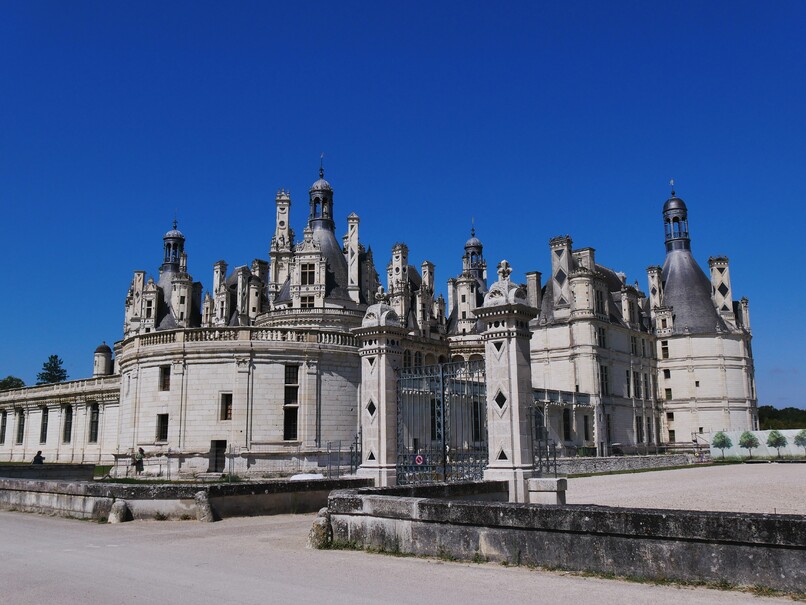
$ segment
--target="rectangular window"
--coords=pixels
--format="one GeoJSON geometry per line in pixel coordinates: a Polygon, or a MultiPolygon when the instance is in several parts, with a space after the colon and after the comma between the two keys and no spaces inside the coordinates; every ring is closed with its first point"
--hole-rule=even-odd
{"type": "Polygon", "coordinates": [[[303,309],[314,309],[314,300],[315,300],[314,296],[308,295],[304,295],[306,296],[301,296],[300,301],[300,307],[303,309]]]}
{"type": "Polygon", "coordinates": [[[180,305],[186,304],[185,303],[185,296],[180,296],[180,302],[179,300],[180,305]]]}
{"type": "Polygon", "coordinates": [[[587,415],[583,415],[583,422],[584,440],[588,442],[591,438],[590,427],[590,417],[587,415]]]}
{"type": "Polygon", "coordinates": [[[0,414],[0,444],[4,444],[5,440],[7,425],[7,412],[3,410],[0,414]]]}
{"type": "Polygon", "coordinates": [[[646,341],[643,339],[641,339],[641,355],[642,357],[646,357],[646,341]]]}
{"type": "Polygon", "coordinates": [[[599,347],[606,348],[607,344],[606,339],[606,329],[602,327],[596,327],[596,343],[599,347]]]}
{"type": "Polygon", "coordinates": [[[300,284],[304,286],[307,285],[315,285],[315,264],[311,263],[302,263],[300,270],[300,284]]]}
{"type": "Polygon", "coordinates": [[[467,295],[463,294],[461,296],[461,302],[466,302],[466,296],[467,295]]]}
{"type": "Polygon", "coordinates": [[[563,411],[563,439],[566,441],[571,441],[571,411],[566,407],[563,411]]]}
{"type": "Polygon", "coordinates": [[[472,438],[474,442],[479,442],[481,439],[484,419],[483,421],[482,407],[484,404],[480,401],[474,401],[471,403],[472,409],[472,438]]]}
{"type": "Polygon", "coordinates": [[[67,444],[71,442],[72,435],[73,413],[73,406],[68,405],[63,408],[64,420],[63,433],[62,437],[63,443],[67,444]]]}
{"type": "Polygon", "coordinates": [[[644,441],[643,428],[643,418],[640,416],[636,416],[636,421],[635,425],[636,431],[636,443],[641,443],[644,441]]]}
{"type": "Polygon", "coordinates": [[[609,390],[609,367],[600,364],[599,368],[600,390],[600,395],[608,395],[610,391],[609,390]]]}
{"type": "Polygon", "coordinates": [[[668,379],[667,380],[671,378],[671,373],[669,369],[664,369],[663,371],[664,379],[668,379]]]}
{"type": "Polygon", "coordinates": [[[670,422],[674,421],[674,413],[672,412],[667,412],[666,415],[667,421],[670,422]]]}
{"type": "Polygon", "coordinates": [[[665,399],[668,400],[672,400],[672,389],[670,388],[666,388],[665,391],[665,399]]]}
{"type": "MultiPolygon", "coordinates": [[[[630,397],[630,380],[631,382],[630,374],[631,374],[630,370],[626,370],[625,375],[625,397],[628,398],[630,397]]],[[[633,394],[634,396],[634,391],[633,394]]]]}
{"type": "Polygon", "coordinates": [[[643,373],[643,398],[648,399],[652,397],[651,392],[649,386],[649,377],[647,373],[643,373]]]}
{"type": "Polygon", "coordinates": [[[98,443],[99,427],[99,405],[95,403],[90,406],[89,413],[90,413],[89,426],[89,430],[88,443],[98,443]]]}
{"type": "Polygon", "coordinates": [[[641,385],[641,374],[637,372],[633,372],[633,397],[638,398],[646,397],[646,390],[642,394],[641,385]]]}
{"type": "Polygon", "coordinates": [[[669,441],[670,443],[674,443],[675,441],[675,430],[669,430],[669,441]]]}
{"type": "Polygon", "coordinates": [[[47,442],[48,421],[49,411],[47,407],[43,406],[41,409],[41,414],[40,437],[40,443],[43,444],[47,442]]]}
{"type": "Polygon", "coordinates": [[[153,301],[147,299],[146,304],[146,318],[151,318],[153,313],[153,301]]]}
{"type": "Polygon", "coordinates": [[[661,355],[663,359],[668,359],[669,357],[669,346],[668,341],[661,341],[661,355]]]}
{"type": "Polygon", "coordinates": [[[653,443],[652,430],[652,426],[651,417],[645,417],[646,427],[645,431],[646,433],[646,443],[653,443]]]}
{"type": "Polygon", "coordinates": [[[637,337],[633,336],[631,336],[631,353],[634,357],[638,355],[638,341],[637,337]]]}
{"type": "Polygon", "coordinates": [[[20,409],[17,412],[17,423],[16,444],[23,444],[25,425],[25,414],[24,410],[20,409]]]}
{"type": "Polygon", "coordinates": [[[160,441],[164,442],[168,440],[168,430],[169,414],[157,414],[156,441],[160,441]]]}
{"type": "Polygon", "coordinates": [[[159,371],[159,391],[170,391],[170,366],[160,366],[159,371]]]}
{"type": "Polygon", "coordinates": [[[700,382],[699,381],[695,381],[695,387],[699,387],[700,386],[700,382]]]}
{"type": "Polygon", "coordinates": [[[661,322],[661,328],[663,329],[667,328],[667,319],[662,319],[661,322]]]}
{"type": "Polygon", "coordinates": [[[220,410],[220,420],[232,420],[232,407],[233,397],[231,393],[221,393],[220,410]]]}
{"type": "Polygon", "coordinates": [[[283,439],[287,441],[296,441],[298,438],[298,413],[299,369],[299,365],[286,365],[284,368],[284,404],[283,408],[284,416],[284,420],[283,439]]]}
{"type": "Polygon", "coordinates": [[[595,313],[599,315],[605,315],[605,309],[604,296],[602,291],[596,289],[595,294],[595,313]]]}

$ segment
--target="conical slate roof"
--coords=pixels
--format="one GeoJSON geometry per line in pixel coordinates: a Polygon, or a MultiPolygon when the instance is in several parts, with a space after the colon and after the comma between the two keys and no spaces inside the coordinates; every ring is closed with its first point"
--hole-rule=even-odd
{"type": "Polygon", "coordinates": [[[717,312],[711,298],[711,282],[697,263],[688,249],[668,250],[662,271],[662,279],[664,283],[664,306],[672,308],[674,328],[674,334],[700,334],[727,331],[727,327],[717,312]]]}

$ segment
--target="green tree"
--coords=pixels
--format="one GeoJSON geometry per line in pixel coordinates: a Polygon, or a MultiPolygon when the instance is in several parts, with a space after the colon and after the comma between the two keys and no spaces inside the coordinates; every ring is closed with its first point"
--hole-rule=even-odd
{"type": "Polygon", "coordinates": [[[63,367],[63,362],[58,355],[50,355],[48,359],[43,365],[42,371],[37,374],[37,384],[46,384],[64,382],[68,377],[67,371],[63,367]]]}
{"type": "Polygon", "coordinates": [[[10,375],[0,381],[0,391],[10,389],[15,389],[24,387],[25,385],[24,381],[21,379],[10,375]]]}
{"type": "Polygon", "coordinates": [[[749,456],[752,460],[752,449],[759,447],[759,442],[757,437],[753,433],[749,431],[744,431],[740,437],[739,442],[739,447],[749,450],[749,456]]]}
{"type": "Polygon", "coordinates": [[[802,429],[794,438],[794,443],[796,446],[804,448],[806,454],[806,429],[802,429]]]}
{"type": "Polygon", "coordinates": [[[773,430],[768,434],[767,445],[769,447],[773,447],[777,449],[779,459],[781,457],[780,452],[780,448],[787,446],[788,442],[785,436],[777,430],[773,430]]]}
{"type": "Polygon", "coordinates": [[[714,447],[722,450],[723,458],[724,460],[725,454],[724,450],[732,447],[732,441],[724,432],[720,431],[715,434],[711,444],[714,447]]]}

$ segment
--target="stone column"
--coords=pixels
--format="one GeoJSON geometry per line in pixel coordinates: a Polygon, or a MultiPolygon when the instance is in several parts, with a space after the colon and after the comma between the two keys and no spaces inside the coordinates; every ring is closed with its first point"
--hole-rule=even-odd
{"type": "Polygon", "coordinates": [[[396,484],[397,438],[397,380],[396,371],[402,366],[402,339],[405,334],[395,311],[385,303],[378,303],[368,308],[361,326],[353,331],[359,339],[361,360],[360,419],[362,431],[362,462],[356,476],[373,478],[376,486],[387,486],[396,484]]]}
{"type": "Polygon", "coordinates": [[[528,502],[527,480],[535,475],[533,464],[533,439],[529,406],[533,398],[529,347],[531,334],[528,325],[538,311],[528,303],[526,290],[508,280],[511,270],[506,260],[498,265],[499,280],[490,287],[482,307],[475,310],[475,315],[485,323],[486,329],[482,336],[485,344],[485,356],[489,457],[489,464],[484,474],[484,480],[505,480],[509,482],[510,502],[528,502]]]}

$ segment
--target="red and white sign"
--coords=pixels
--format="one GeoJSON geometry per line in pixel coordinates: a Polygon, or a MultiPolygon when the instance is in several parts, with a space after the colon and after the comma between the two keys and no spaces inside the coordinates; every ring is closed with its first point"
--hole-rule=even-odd
{"type": "Polygon", "coordinates": [[[423,456],[418,454],[415,458],[415,463],[418,465],[422,465],[424,462],[424,458],[423,456]]]}

